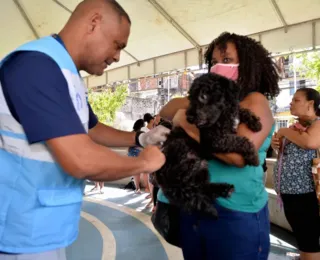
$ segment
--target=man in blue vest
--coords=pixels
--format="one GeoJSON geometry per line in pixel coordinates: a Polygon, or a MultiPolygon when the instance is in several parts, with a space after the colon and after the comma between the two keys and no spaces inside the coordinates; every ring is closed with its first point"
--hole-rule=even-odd
{"type": "Polygon", "coordinates": [[[120,131],[99,123],[87,101],[87,91],[79,73],[80,69],[95,75],[102,75],[104,70],[111,64],[119,61],[121,50],[126,46],[130,30],[130,18],[118,3],[112,0],[85,0],[79,4],[63,29],[58,35],[50,36],[25,44],[6,56],[0,63],[0,241],[0,260],[8,259],[57,260],[65,259],[64,249],[77,239],[84,183],[85,179],[96,181],[110,181],[137,174],[152,172],[164,165],[165,157],[155,145],[164,141],[169,130],[163,127],[158,127],[146,133],[134,133],[120,131]],[[146,147],[138,157],[125,157],[111,151],[106,147],[124,146],[140,145],[146,147]]]}

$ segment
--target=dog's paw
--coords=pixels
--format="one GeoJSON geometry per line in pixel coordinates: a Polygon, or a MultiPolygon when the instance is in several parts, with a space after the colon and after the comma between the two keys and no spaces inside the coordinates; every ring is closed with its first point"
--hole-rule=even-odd
{"type": "Polygon", "coordinates": [[[190,160],[194,160],[198,159],[198,156],[194,153],[192,152],[188,152],[187,155],[187,159],[190,160]]]}
{"type": "Polygon", "coordinates": [[[260,162],[259,161],[258,155],[256,153],[252,153],[245,157],[245,161],[247,165],[254,166],[259,166],[260,162]]]}
{"type": "Polygon", "coordinates": [[[245,123],[248,127],[248,128],[254,132],[258,132],[261,131],[262,127],[260,120],[260,118],[258,117],[249,110],[247,109],[241,108],[239,111],[240,118],[240,122],[243,123],[245,123]]]}
{"type": "Polygon", "coordinates": [[[262,130],[262,125],[259,119],[257,117],[256,120],[255,120],[251,122],[250,123],[248,126],[248,128],[254,132],[258,132],[262,130]]]}
{"type": "Polygon", "coordinates": [[[224,191],[222,191],[221,196],[221,197],[226,198],[230,197],[231,195],[234,191],[234,185],[230,184],[224,184],[225,188],[224,186],[224,191]]]}
{"type": "Polygon", "coordinates": [[[231,196],[231,195],[234,190],[234,186],[230,184],[226,183],[209,183],[203,187],[203,190],[207,196],[209,196],[214,199],[219,198],[217,197],[222,197],[226,198],[231,196]]]}
{"type": "Polygon", "coordinates": [[[201,169],[205,169],[208,168],[208,161],[206,160],[201,160],[201,161],[200,165],[201,169]]]}

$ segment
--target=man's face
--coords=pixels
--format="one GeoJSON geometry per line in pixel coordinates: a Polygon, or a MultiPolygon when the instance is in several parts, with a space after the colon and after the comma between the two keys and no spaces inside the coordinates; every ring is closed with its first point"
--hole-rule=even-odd
{"type": "Polygon", "coordinates": [[[120,59],[120,54],[121,50],[125,48],[127,44],[128,39],[130,32],[130,25],[128,21],[124,18],[115,17],[113,20],[110,16],[107,21],[102,19],[101,20],[93,21],[93,27],[92,32],[88,34],[86,38],[87,40],[85,51],[85,60],[82,61],[83,65],[83,69],[90,74],[97,75],[102,75],[105,69],[109,66],[114,62],[118,62],[120,59]]]}

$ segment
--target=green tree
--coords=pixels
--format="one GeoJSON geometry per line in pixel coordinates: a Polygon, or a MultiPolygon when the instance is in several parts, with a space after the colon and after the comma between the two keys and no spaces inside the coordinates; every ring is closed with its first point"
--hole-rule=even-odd
{"type": "Polygon", "coordinates": [[[316,89],[320,92],[320,51],[314,51],[316,52],[305,53],[298,55],[297,54],[297,58],[301,60],[301,64],[298,66],[297,70],[304,76],[308,78],[313,79],[317,81],[317,85],[316,89]]]}
{"type": "Polygon", "coordinates": [[[114,92],[109,88],[99,92],[96,92],[90,89],[88,95],[88,100],[94,112],[97,116],[100,121],[109,125],[112,125],[115,119],[115,115],[117,110],[123,106],[125,102],[128,95],[128,89],[127,85],[122,85],[115,88],[114,92]]]}

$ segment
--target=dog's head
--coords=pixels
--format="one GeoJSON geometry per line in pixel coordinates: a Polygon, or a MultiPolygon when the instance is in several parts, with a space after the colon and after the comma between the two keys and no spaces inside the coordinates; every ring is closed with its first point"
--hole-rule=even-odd
{"type": "Polygon", "coordinates": [[[233,109],[235,109],[238,102],[240,90],[234,81],[228,79],[219,75],[211,73],[209,73],[201,76],[194,80],[189,92],[189,97],[190,104],[186,112],[187,120],[189,123],[194,124],[199,128],[208,127],[213,126],[223,113],[227,113],[233,109]]]}

